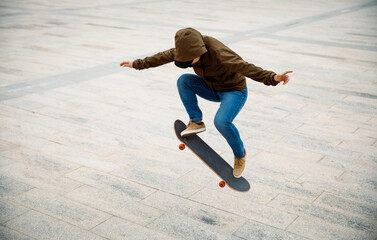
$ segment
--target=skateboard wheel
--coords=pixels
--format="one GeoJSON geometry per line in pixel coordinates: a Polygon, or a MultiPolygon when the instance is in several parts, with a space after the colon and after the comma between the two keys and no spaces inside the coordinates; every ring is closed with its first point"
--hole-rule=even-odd
{"type": "Polygon", "coordinates": [[[223,188],[227,185],[226,184],[225,181],[220,181],[219,184],[220,187],[223,188]]]}
{"type": "Polygon", "coordinates": [[[180,144],[179,147],[180,150],[184,150],[185,148],[185,144],[180,144]]]}

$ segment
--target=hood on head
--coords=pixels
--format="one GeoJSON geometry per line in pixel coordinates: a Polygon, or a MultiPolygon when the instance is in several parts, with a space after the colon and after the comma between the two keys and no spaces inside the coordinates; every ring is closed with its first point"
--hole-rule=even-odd
{"type": "Polygon", "coordinates": [[[177,32],[175,36],[175,61],[186,62],[194,59],[198,57],[207,52],[203,38],[200,32],[192,28],[185,28],[178,31],[177,32]]]}

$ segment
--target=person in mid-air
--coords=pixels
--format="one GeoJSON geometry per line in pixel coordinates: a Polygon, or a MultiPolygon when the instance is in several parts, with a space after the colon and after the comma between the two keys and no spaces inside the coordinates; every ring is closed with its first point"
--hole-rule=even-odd
{"type": "Polygon", "coordinates": [[[239,178],[244,170],[246,162],[246,151],[237,129],[233,123],[233,121],[244,105],[246,101],[248,93],[245,76],[259,82],[269,85],[275,86],[281,82],[285,85],[291,80],[287,74],[293,71],[286,71],[280,75],[263,69],[245,61],[233,51],[218,40],[212,37],[203,35],[198,31],[192,28],[186,28],[178,31],[175,36],[175,47],[145,58],[122,62],[119,66],[134,68],[140,70],[158,66],[169,63],[174,61],[175,65],[181,68],[185,68],[192,67],[196,74],[184,74],[180,76],[177,82],[178,91],[182,102],[190,118],[187,128],[180,134],[184,137],[202,132],[206,130],[202,117],[202,112],[198,106],[197,95],[207,100],[221,103],[219,108],[215,116],[214,123],[217,129],[227,141],[234,153],[234,169],[233,173],[234,177],[239,178]]]}

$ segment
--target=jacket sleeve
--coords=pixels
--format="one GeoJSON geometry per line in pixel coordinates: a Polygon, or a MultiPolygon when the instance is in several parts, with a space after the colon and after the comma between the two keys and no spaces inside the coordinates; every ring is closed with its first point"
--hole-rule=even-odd
{"type": "Polygon", "coordinates": [[[133,68],[140,70],[163,65],[171,62],[174,61],[175,49],[176,48],[172,48],[170,49],[145,58],[143,59],[137,59],[133,61],[133,68]]]}
{"type": "Polygon", "coordinates": [[[271,71],[265,70],[260,67],[254,65],[245,61],[238,55],[233,51],[224,45],[222,48],[216,51],[217,58],[220,64],[226,67],[232,72],[240,73],[241,74],[256,81],[264,83],[266,85],[270,85],[275,86],[280,83],[276,81],[275,82],[274,77],[276,73],[271,71]]]}

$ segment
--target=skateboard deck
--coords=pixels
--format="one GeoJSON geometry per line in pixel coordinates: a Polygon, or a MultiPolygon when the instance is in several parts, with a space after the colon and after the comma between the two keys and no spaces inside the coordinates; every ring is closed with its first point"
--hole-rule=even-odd
{"type": "Polygon", "coordinates": [[[236,178],[233,175],[233,168],[219,155],[206,143],[198,136],[194,135],[186,137],[181,137],[181,133],[187,126],[180,120],[176,120],[174,124],[175,133],[176,133],[177,138],[183,143],[178,147],[182,150],[184,150],[186,146],[214,172],[223,180],[219,184],[220,187],[227,185],[232,189],[236,191],[242,192],[246,192],[250,190],[250,185],[248,181],[244,177],[236,178]]]}

